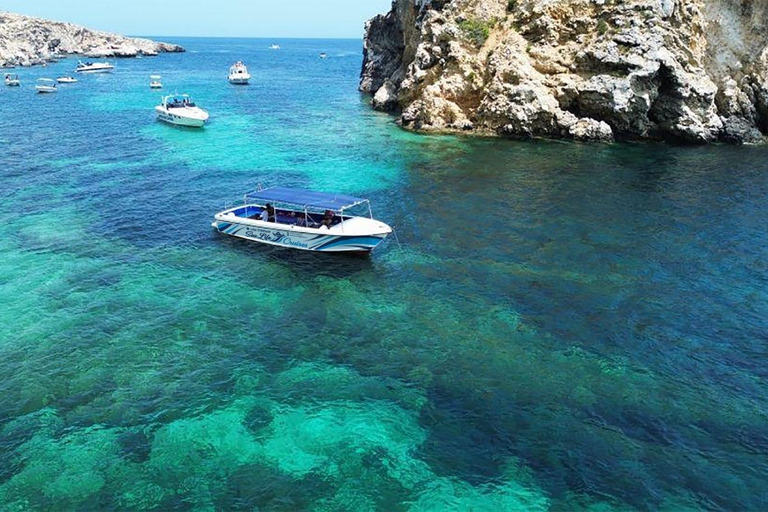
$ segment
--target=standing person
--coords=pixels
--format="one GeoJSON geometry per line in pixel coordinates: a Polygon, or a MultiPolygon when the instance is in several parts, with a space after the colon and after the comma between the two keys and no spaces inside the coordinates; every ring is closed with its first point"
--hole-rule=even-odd
{"type": "Polygon", "coordinates": [[[275,214],[275,210],[273,206],[269,203],[267,203],[260,216],[260,220],[267,222],[276,222],[275,214]]]}

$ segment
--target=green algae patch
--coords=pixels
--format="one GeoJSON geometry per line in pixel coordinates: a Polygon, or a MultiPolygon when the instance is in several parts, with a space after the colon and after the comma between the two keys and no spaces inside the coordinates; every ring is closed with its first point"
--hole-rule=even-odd
{"type": "Polygon", "coordinates": [[[409,453],[424,440],[425,434],[418,425],[414,416],[391,405],[379,402],[365,403],[342,403],[313,407],[304,407],[277,412],[267,431],[268,438],[264,442],[265,455],[282,470],[298,477],[304,476],[312,470],[330,476],[349,475],[352,468],[368,450],[383,449],[389,456],[401,459],[409,457],[409,453]]]}
{"type": "Polygon", "coordinates": [[[27,500],[32,508],[47,508],[52,506],[66,508],[75,508],[87,502],[95,496],[104,488],[114,483],[113,478],[118,468],[123,462],[119,455],[118,431],[99,427],[89,427],[58,438],[51,436],[43,430],[16,450],[18,457],[26,462],[22,470],[0,487],[0,493],[9,501],[27,500]]]}

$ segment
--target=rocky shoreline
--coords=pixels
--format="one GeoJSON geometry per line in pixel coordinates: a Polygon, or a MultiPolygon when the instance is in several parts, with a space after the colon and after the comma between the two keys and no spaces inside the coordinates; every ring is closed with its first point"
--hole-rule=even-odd
{"type": "Polygon", "coordinates": [[[379,110],[397,112],[403,128],[420,131],[464,132],[512,137],[539,137],[597,141],[650,139],[697,143],[723,142],[740,143],[762,143],[768,131],[768,31],[763,30],[768,19],[768,4],[723,0],[394,0],[392,10],[367,22],[360,89],[373,95],[372,106],[379,110]]]}
{"type": "Polygon", "coordinates": [[[163,52],[185,52],[184,48],[178,45],[153,41],[139,38],[132,38],[100,31],[95,31],[76,25],[48,20],[0,11],[0,67],[30,66],[39,65],[65,55],[82,55],[95,58],[116,57],[135,57],[139,55],[153,56],[163,52]]]}

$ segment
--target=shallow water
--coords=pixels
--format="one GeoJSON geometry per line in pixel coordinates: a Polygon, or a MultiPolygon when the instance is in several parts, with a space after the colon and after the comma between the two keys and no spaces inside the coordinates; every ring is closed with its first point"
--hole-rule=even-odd
{"type": "Polygon", "coordinates": [[[269,40],[181,40],[190,53],[120,61],[115,75],[85,77],[54,95],[35,95],[33,78],[71,73],[75,61],[19,71],[25,87],[0,90],[0,497],[0,509],[497,510],[762,510],[768,507],[768,364],[768,149],[761,147],[675,147],[653,144],[590,145],[415,136],[398,130],[390,117],[372,112],[356,90],[361,53],[359,41],[281,41],[282,51],[267,51],[269,40]],[[210,229],[212,214],[260,183],[293,185],[370,196],[376,216],[396,227],[400,243],[390,240],[367,259],[287,252],[222,237],[210,229]],[[190,92],[213,117],[203,132],[178,129],[155,122],[152,109],[161,94],[148,88],[149,74],[162,74],[166,92],[190,92]],[[244,59],[255,79],[248,88],[227,85],[226,70],[237,59],[244,59]]]}

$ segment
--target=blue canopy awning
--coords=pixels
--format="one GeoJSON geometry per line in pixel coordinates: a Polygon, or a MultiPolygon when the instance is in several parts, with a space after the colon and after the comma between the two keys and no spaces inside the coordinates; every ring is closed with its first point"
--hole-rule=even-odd
{"type": "Polygon", "coordinates": [[[315,208],[332,210],[336,211],[352,207],[363,203],[367,201],[366,199],[335,193],[328,193],[299,189],[283,187],[274,187],[263,190],[250,192],[246,196],[246,200],[252,200],[266,202],[276,202],[315,208]]]}

